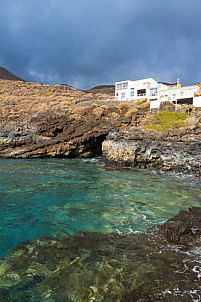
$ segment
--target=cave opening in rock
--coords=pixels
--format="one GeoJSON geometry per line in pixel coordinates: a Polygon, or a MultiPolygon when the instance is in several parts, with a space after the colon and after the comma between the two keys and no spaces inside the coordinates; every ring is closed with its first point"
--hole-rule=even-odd
{"type": "MultiPolygon", "coordinates": [[[[107,134],[104,134],[97,137],[94,137],[86,142],[85,145],[85,147],[83,151],[83,154],[89,154],[89,157],[97,157],[102,155],[102,144],[103,142],[106,138],[107,134]]],[[[82,154],[81,155],[82,157],[82,154]]]]}

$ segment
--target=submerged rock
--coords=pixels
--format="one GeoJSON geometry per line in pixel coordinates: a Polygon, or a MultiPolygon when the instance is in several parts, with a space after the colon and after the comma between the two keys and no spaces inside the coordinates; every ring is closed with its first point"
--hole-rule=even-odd
{"type": "MultiPolygon", "coordinates": [[[[200,301],[201,295],[200,279],[201,275],[200,258],[199,232],[191,233],[193,239],[197,246],[190,247],[182,246],[181,242],[186,244],[186,240],[180,240],[178,245],[167,243],[166,238],[167,232],[169,221],[156,229],[152,229],[152,233],[144,234],[123,235],[114,233],[110,234],[92,233],[78,233],[74,236],[63,238],[45,237],[20,244],[5,258],[1,260],[0,269],[0,301],[92,301],[101,301],[108,302],[117,301],[121,302],[146,301],[200,301]]],[[[185,230],[184,224],[200,228],[200,208],[193,208],[188,212],[182,212],[171,220],[182,224],[174,231],[185,230]]],[[[180,239],[186,231],[181,231],[180,239]]],[[[170,239],[175,237],[171,235],[170,239]]]]}

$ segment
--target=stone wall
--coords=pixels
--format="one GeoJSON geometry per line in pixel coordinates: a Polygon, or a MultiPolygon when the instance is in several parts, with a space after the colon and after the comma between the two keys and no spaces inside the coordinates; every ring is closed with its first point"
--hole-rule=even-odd
{"type": "MultiPolygon", "coordinates": [[[[97,104],[99,106],[105,105],[110,106],[117,106],[122,103],[124,102],[122,101],[115,101],[113,97],[113,99],[109,98],[108,99],[102,100],[95,99],[92,101],[77,102],[75,105],[75,108],[81,107],[85,107],[90,106],[94,104],[97,104]]],[[[136,104],[132,101],[125,101],[125,103],[128,103],[133,106],[136,104]]]]}

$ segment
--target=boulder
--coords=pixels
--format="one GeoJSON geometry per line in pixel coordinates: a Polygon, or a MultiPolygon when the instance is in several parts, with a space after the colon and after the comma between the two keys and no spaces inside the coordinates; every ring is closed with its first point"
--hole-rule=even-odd
{"type": "Polygon", "coordinates": [[[178,215],[173,218],[172,218],[163,224],[152,229],[153,232],[158,234],[166,239],[168,242],[181,245],[194,246],[196,245],[201,246],[201,208],[199,207],[194,207],[188,206],[189,211],[181,210],[178,215]]]}

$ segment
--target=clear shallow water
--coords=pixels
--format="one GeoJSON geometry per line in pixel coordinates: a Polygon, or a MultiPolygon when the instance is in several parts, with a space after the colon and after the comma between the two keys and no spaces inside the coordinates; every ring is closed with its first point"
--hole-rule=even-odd
{"type": "Polygon", "coordinates": [[[187,209],[187,205],[201,206],[201,185],[197,182],[184,179],[154,174],[142,171],[135,171],[131,169],[121,169],[114,171],[107,170],[98,160],[72,159],[34,159],[30,160],[0,160],[0,257],[4,257],[17,243],[47,235],[60,236],[71,235],[79,231],[94,231],[107,233],[114,232],[144,232],[148,228],[164,221],[176,215],[182,209],[187,209]]]}

